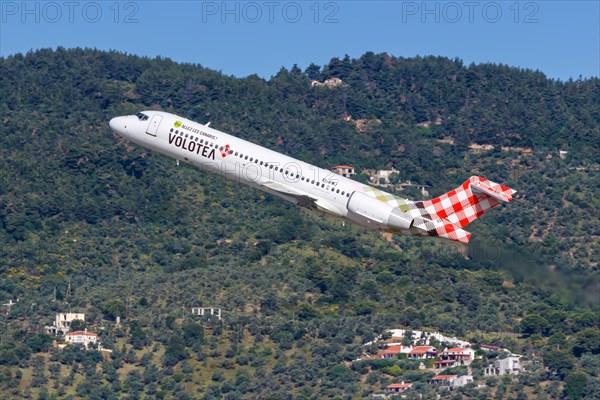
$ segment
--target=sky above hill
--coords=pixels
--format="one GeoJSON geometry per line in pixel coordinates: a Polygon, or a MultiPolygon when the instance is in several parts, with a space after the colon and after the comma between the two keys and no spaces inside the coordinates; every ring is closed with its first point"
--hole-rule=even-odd
{"type": "Polygon", "coordinates": [[[550,78],[565,80],[600,75],[600,1],[352,1],[147,1],[1,1],[0,5],[0,55],[5,56],[41,48],[72,47],[88,47],[153,57],[158,56],[170,58],[178,62],[196,63],[228,74],[242,77],[256,73],[265,79],[273,75],[283,66],[288,68],[295,64],[304,69],[311,63],[324,66],[333,57],[359,57],[367,51],[405,57],[438,55],[461,59],[466,63],[492,62],[543,71],[550,78]]]}

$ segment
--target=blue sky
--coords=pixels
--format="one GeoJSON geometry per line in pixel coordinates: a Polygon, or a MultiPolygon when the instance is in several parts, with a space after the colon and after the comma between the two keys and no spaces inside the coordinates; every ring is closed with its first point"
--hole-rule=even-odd
{"type": "Polygon", "coordinates": [[[439,55],[461,59],[466,63],[495,62],[523,68],[539,69],[549,77],[562,80],[600,75],[600,1],[339,1],[129,1],[0,1],[0,52],[2,56],[47,47],[90,47],[107,50],[111,49],[140,55],[168,57],[176,61],[197,63],[230,75],[245,76],[255,73],[268,79],[283,66],[290,67],[295,63],[303,69],[311,63],[324,65],[333,57],[358,57],[367,51],[386,52],[394,56],[439,55]]]}

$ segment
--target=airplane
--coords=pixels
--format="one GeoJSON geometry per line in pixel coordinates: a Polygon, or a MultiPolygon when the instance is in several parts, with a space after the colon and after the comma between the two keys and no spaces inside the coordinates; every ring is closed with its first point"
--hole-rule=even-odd
{"type": "Polygon", "coordinates": [[[135,115],[119,116],[110,120],[109,125],[114,132],[132,142],[176,159],[196,166],[269,193],[311,210],[317,210],[372,229],[404,235],[436,237],[464,243],[469,243],[471,234],[462,228],[502,202],[511,201],[515,190],[478,176],[472,176],[457,188],[434,199],[423,201],[411,201],[345,177],[209,127],[210,122],[204,125],[170,113],[159,111],[142,111],[135,115]]]}

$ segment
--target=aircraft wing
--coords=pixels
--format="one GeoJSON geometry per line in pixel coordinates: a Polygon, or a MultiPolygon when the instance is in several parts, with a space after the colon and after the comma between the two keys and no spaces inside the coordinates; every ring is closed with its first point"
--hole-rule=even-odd
{"type": "Polygon", "coordinates": [[[287,197],[290,197],[297,200],[297,204],[303,207],[314,209],[317,209],[316,203],[317,199],[306,194],[296,189],[278,182],[270,181],[262,182],[261,181],[260,185],[272,190],[287,197]]]}
{"type": "Polygon", "coordinates": [[[279,182],[270,181],[266,181],[259,184],[264,187],[280,194],[286,197],[293,198],[296,202],[296,204],[309,209],[319,209],[339,215],[341,211],[326,202],[309,194],[279,182]]]}

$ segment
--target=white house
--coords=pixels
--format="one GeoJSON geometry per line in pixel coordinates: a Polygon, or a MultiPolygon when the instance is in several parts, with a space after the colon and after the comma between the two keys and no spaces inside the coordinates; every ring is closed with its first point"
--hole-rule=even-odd
{"type": "Polygon", "coordinates": [[[84,331],[77,331],[73,332],[69,332],[65,334],[65,342],[68,344],[79,344],[84,345],[87,349],[90,344],[94,344],[97,343],[97,336],[95,333],[84,331]]]}
{"type": "Polygon", "coordinates": [[[408,354],[408,358],[411,359],[415,360],[422,359],[435,358],[437,354],[435,347],[431,346],[415,346],[408,354]]]}
{"type": "Polygon", "coordinates": [[[85,313],[60,313],[56,315],[55,320],[51,326],[46,326],[45,329],[47,333],[55,336],[59,335],[63,335],[70,330],[70,326],[73,320],[78,320],[85,321],[85,313]]]}
{"type": "Polygon", "coordinates": [[[401,353],[408,354],[412,350],[412,346],[395,345],[391,345],[385,349],[378,352],[378,356],[388,359],[391,358],[396,358],[401,353]]]}
{"type": "Polygon", "coordinates": [[[355,169],[354,167],[345,165],[340,165],[332,168],[331,171],[337,174],[341,175],[345,177],[349,177],[356,174],[355,169]]]}
{"type": "Polygon", "coordinates": [[[394,383],[389,385],[384,389],[388,392],[401,393],[408,389],[412,387],[412,383],[406,383],[403,381],[400,383],[394,383]]]}
{"type": "Polygon", "coordinates": [[[474,380],[472,375],[465,375],[461,376],[455,375],[438,375],[431,379],[431,383],[441,388],[444,388],[449,390],[461,387],[466,385],[474,380]]]}
{"type": "Polygon", "coordinates": [[[445,388],[449,389],[453,387],[455,381],[458,377],[458,375],[438,375],[432,378],[431,380],[431,384],[436,385],[439,387],[445,388]]]}
{"type": "Polygon", "coordinates": [[[471,382],[473,382],[474,379],[472,375],[464,375],[456,378],[452,383],[451,387],[454,388],[458,388],[466,385],[471,382]]]}
{"type": "Polygon", "coordinates": [[[322,83],[316,80],[312,80],[310,84],[313,87],[323,86],[330,87],[335,87],[339,86],[343,84],[342,80],[339,78],[334,77],[326,79],[323,83],[322,81],[322,83]]]}
{"type": "Polygon", "coordinates": [[[210,307],[193,307],[192,309],[192,313],[193,315],[202,316],[216,316],[218,320],[222,320],[222,311],[220,308],[210,307]]]}
{"type": "Polygon", "coordinates": [[[474,359],[475,355],[475,351],[469,347],[457,347],[447,349],[440,354],[440,359],[435,362],[436,368],[445,368],[457,366],[462,365],[470,365],[474,359]]]}
{"type": "Polygon", "coordinates": [[[519,374],[522,367],[520,361],[520,357],[510,356],[503,359],[497,360],[493,366],[489,366],[484,369],[484,375],[487,376],[502,375],[519,374]]]}

